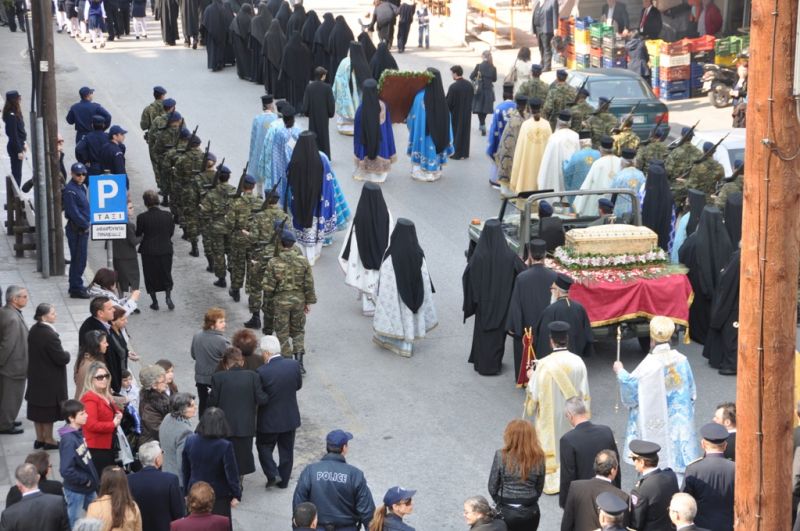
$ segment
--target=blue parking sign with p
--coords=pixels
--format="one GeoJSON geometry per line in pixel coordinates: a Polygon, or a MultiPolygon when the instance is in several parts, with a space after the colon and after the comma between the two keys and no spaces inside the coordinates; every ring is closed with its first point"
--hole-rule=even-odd
{"type": "Polygon", "coordinates": [[[117,239],[121,229],[122,236],[124,239],[124,227],[128,220],[127,211],[127,197],[126,174],[99,174],[91,177],[89,191],[89,200],[93,239],[117,239]]]}

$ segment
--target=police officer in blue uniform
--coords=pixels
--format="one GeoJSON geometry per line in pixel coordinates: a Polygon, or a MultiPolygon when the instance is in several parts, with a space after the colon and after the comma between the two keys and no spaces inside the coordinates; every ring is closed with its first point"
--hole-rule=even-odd
{"type": "MultiPolygon", "coordinates": [[[[125,174],[127,177],[125,157],[126,149],[124,142],[127,131],[118,125],[114,125],[110,129],[108,134],[109,140],[104,146],[101,152],[101,166],[104,171],[109,171],[109,173],[120,175],[125,174]]],[[[129,180],[126,176],[126,180],[129,189],[129,180]]]]}
{"type": "Polygon", "coordinates": [[[92,117],[92,124],[93,130],[85,135],[76,145],[75,150],[76,159],[80,162],[87,168],[89,175],[98,175],[103,173],[102,154],[104,148],[109,142],[108,134],[105,132],[106,126],[104,117],[100,115],[96,115],[92,117]]]}
{"type": "Polygon", "coordinates": [[[724,531],[733,529],[735,463],[726,458],[724,454],[729,434],[725,426],[712,422],[703,426],[700,431],[702,439],[701,444],[705,452],[705,456],[687,465],[682,491],[695,497],[698,509],[695,524],[702,528],[724,531]]]}
{"type": "Polygon", "coordinates": [[[629,447],[636,471],[642,475],[630,493],[631,513],[631,523],[633,528],[639,531],[672,531],[673,527],[669,516],[668,509],[672,496],[679,491],[678,481],[675,473],[670,468],[662,469],[658,468],[658,453],[661,448],[657,443],[636,439],[630,442],[629,447]]]}
{"type": "Polygon", "coordinates": [[[318,462],[308,465],[300,475],[293,497],[293,509],[303,502],[311,502],[316,506],[318,513],[318,529],[329,531],[356,531],[362,526],[367,529],[375,511],[375,505],[363,472],[345,461],[348,450],[348,443],[354,436],[350,433],[338,429],[330,432],[326,438],[327,454],[318,462]]]}
{"type": "Polygon", "coordinates": [[[79,93],[81,100],[71,106],[66,118],[67,123],[74,125],[76,132],[76,144],[88,133],[93,131],[92,120],[95,115],[99,115],[103,117],[105,126],[104,125],[103,130],[107,129],[111,123],[111,115],[100,104],[93,102],[93,97],[94,89],[85,86],[80,88],[79,93]]]}
{"type": "Polygon", "coordinates": [[[594,501],[598,509],[598,518],[601,526],[600,530],[605,531],[626,531],[627,528],[623,526],[626,512],[628,508],[628,504],[620,497],[610,492],[601,492],[594,501]]]}
{"type": "Polygon", "coordinates": [[[69,279],[69,295],[73,298],[86,299],[90,298],[84,285],[82,277],[87,262],[88,244],[90,225],[90,211],[87,188],[85,182],[88,173],[86,167],[80,163],[74,163],[71,168],[71,178],[67,183],[62,192],[62,203],[67,220],[66,233],[70,254],[69,279]]]}

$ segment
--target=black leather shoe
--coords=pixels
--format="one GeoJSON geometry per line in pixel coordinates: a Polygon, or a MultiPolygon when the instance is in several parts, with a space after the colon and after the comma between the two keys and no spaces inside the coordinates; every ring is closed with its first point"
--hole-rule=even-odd
{"type": "Polygon", "coordinates": [[[44,450],[58,450],[59,448],[59,444],[58,442],[55,444],[43,443],[42,448],[44,450]]]}
{"type": "Polygon", "coordinates": [[[68,293],[70,297],[76,299],[88,299],[92,297],[85,291],[72,291],[68,293]]]}
{"type": "Polygon", "coordinates": [[[281,478],[274,478],[270,479],[268,478],[265,488],[269,488],[278,484],[281,478]]]}
{"type": "Polygon", "coordinates": [[[150,306],[151,309],[154,310],[158,311],[159,309],[159,307],[158,302],[153,302],[150,306]]]}
{"type": "Polygon", "coordinates": [[[170,296],[167,296],[166,299],[166,303],[169,310],[174,310],[175,306],[170,296]]]}
{"type": "Polygon", "coordinates": [[[728,376],[729,375],[736,375],[737,373],[738,372],[734,369],[724,368],[718,371],[719,374],[728,376]]]}
{"type": "Polygon", "coordinates": [[[0,430],[0,434],[5,435],[10,435],[23,434],[24,432],[25,431],[21,428],[17,427],[12,427],[11,429],[5,430],[0,430]]]}
{"type": "Polygon", "coordinates": [[[13,425],[16,427],[18,427],[22,426],[22,422],[20,421],[15,420],[14,422],[13,420],[13,425]]]}
{"type": "Polygon", "coordinates": [[[39,449],[43,448],[45,445],[45,443],[37,440],[35,440],[33,444],[33,448],[38,450],[39,449]]]}

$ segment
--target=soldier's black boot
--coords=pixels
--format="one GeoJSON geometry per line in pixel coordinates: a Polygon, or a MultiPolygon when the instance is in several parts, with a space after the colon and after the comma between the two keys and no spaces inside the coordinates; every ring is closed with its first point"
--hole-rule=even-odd
{"type": "Polygon", "coordinates": [[[199,257],[199,251],[198,244],[196,241],[191,243],[192,248],[189,254],[191,256],[195,257],[199,257]]]}
{"type": "Polygon", "coordinates": [[[175,306],[171,298],[171,290],[167,290],[166,293],[166,303],[169,310],[174,310],[175,306]]]}
{"type": "Polygon", "coordinates": [[[169,206],[169,199],[167,194],[163,194],[163,197],[161,203],[162,206],[169,206]]]}
{"type": "Polygon", "coordinates": [[[303,362],[304,355],[304,351],[302,351],[293,355],[298,362],[300,367],[301,374],[305,375],[306,371],[304,367],[304,360],[303,362]]]}
{"type": "Polygon", "coordinates": [[[212,259],[209,255],[207,258],[207,262],[208,264],[206,270],[206,271],[211,272],[213,273],[214,269],[213,268],[213,264],[212,259]]]}
{"type": "Polygon", "coordinates": [[[152,304],[150,306],[151,309],[155,310],[159,310],[159,306],[157,298],[155,292],[151,292],[150,295],[152,300],[152,304]]]}
{"type": "Polygon", "coordinates": [[[239,302],[240,300],[240,291],[241,290],[232,288],[230,289],[229,290],[229,295],[232,297],[235,302],[239,302]]]}
{"type": "Polygon", "coordinates": [[[221,288],[227,287],[226,278],[225,276],[218,277],[218,280],[212,284],[218,287],[223,287],[221,288]]]}
{"type": "Polygon", "coordinates": [[[258,329],[261,327],[260,312],[254,312],[250,320],[244,323],[244,327],[252,329],[258,329]]]}

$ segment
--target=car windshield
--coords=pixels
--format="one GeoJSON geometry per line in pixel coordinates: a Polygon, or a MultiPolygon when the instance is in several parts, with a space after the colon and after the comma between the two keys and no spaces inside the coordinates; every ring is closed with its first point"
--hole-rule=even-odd
{"type": "Polygon", "coordinates": [[[738,149],[731,149],[727,149],[730,161],[730,165],[732,169],[735,167],[735,162],[738,160],[744,162],[745,152],[744,148],[738,149]]]}
{"type": "Polygon", "coordinates": [[[609,98],[613,97],[617,100],[626,99],[646,99],[651,97],[648,89],[645,83],[639,79],[629,78],[600,78],[589,80],[590,101],[597,101],[601,97],[609,98]]]}

